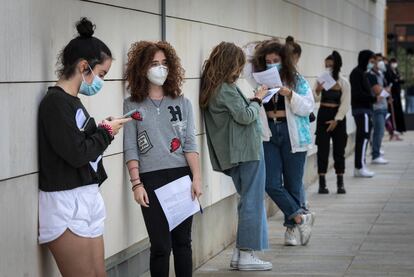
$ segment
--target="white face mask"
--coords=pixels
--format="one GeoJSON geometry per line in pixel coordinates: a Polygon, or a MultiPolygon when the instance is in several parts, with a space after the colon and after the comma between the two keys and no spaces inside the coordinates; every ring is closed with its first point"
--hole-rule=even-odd
{"type": "Polygon", "coordinates": [[[398,67],[398,63],[391,63],[391,67],[394,69],[398,67]]]}
{"type": "Polygon", "coordinates": [[[168,69],[166,66],[162,65],[157,65],[159,66],[152,67],[148,70],[147,77],[151,83],[156,84],[154,85],[162,86],[166,80],[168,75],[168,69]]]}
{"type": "Polygon", "coordinates": [[[332,67],[326,67],[325,70],[327,72],[331,74],[332,74],[332,70],[333,72],[332,67]]]}
{"type": "Polygon", "coordinates": [[[377,65],[378,69],[382,71],[382,72],[386,72],[386,66],[384,62],[385,61],[379,61],[377,65]]]}

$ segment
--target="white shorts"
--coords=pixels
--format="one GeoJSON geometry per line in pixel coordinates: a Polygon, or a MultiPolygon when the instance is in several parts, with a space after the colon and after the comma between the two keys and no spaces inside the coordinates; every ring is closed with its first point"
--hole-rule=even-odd
{"type": "Polygon", "coordinates": [[[94,238],[103,235],[104,229],[104,222],[106,215],[104,203],[97,184],[80,187],[70,190],[51,192],[39,191],[39,244],[51,242],[59,237],[68,229],[78,236],[89,238],[94,238]]]}

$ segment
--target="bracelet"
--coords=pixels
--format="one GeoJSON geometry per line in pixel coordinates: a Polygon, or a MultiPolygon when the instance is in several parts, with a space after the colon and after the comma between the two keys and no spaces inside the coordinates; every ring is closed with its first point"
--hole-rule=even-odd
{"type": "Polygon", "coordinates": [[[256,102],[257,103],[261,106],[262,104],[262,100],[260,98],[256,97],[252,98],[254,99],[251,99],[252,102],[256,102]]]}
{"type": "Polygon", "coordinates": [[[134,179],[130,179],[131,184],[132,183],[136,181],[139,181],[141,179],[138,177],[134,179]]]}
{"type": "Polygon", "coordinates": [[[135,189],[139,187],[144,187],[143,183],[141,182],[137,184],[136,183],[133,187],[132,185],[132,189],[131,187],[132,191],[133,191],[137,190],[135,189]]]}
{"type": "Polygon", "coordinates": [[[112,126],[106,123],[102,123],[98,125],[100,126],[99,127],[103,128],[104,129],[109,133],[111,137],[114,137],[113,132],[113,128],[111,127],[112,126]]]}

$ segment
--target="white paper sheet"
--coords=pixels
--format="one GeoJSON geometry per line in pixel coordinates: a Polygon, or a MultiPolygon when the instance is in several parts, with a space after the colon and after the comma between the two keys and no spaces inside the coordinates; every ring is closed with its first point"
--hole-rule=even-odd
{"type": "Polygon", "coordinates": [[[330,73],[326,72],[325,72],[317,78],[317,82],[322,85],[325,90],[328,90],[333,87],[336,83],[335,79],[332,77],[330,73]]]}
{"type": "Polygon", "coordinates": [[[384,89],[383,89],[380,94],[380,96],[386,98],[390,96],[390,94],[384,89]]]}
{"type": "Polygon", "coordinates": [[[169,230],[171,231],[186,219],[192,215],[200,211],[200,204],[196,198],[193,202],[191,195],[191,188],[192,182],[189,176],[187,175],[172,182],[154,191],[158,199],[166,217],[169,225],[169,230]]]}
{"type": "Polygon", "coordinates": [[[262,103],[266,104],[267,103],[268,103],[275,94],[277,94],[280,89],[281,88],[272,88],[274,89],[269,89],[267,93],[263,99],[262,98],[262,103]]]}
{"type": "Polygon", "coordinates": [[[265,85],[269,88],[282,87],[283,85],[281,81],[279,73],[276,67],[273,67],[265,71],[253,73],[253,76],[257,83],[261,85],[265,85]]]}

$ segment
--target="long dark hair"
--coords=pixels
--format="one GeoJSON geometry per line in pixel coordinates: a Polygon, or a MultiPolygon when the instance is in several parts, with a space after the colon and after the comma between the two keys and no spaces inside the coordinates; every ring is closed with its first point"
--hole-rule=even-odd
{"type": "Polygon", "coordinates": [[[292,49],[293,48],[292,52],[294,52],[292,53],[299,56],[297,57],[300,57],[302,52],[302,49],[300,45],[296,42],[295,41],[293,37],[292,36],[288,36],[285,41],[287,42],[285,43],[291,45],[292,49]]]}
{"type": "Polygon", "coordinates": [[[292,88],[295,88],[296,82],[297,71],[293,62],[292,57],[293,54],[291,45],[284,45],[274,40],[262,44],[256,49],[254,57],[252,60],[252,63],[254,72],[260,72],[266,70],[266,55],[275,53],[281,57],[281,63],[282,67],[280,71],[280,76],[282,81],[292,88]]]}
{"type": "MultiPolygon", "coordinates": [[[[85,16],[76,23],[76,28],[79,35],[70,41],[62,50],[59,55],[57,64],[58,68],[57,73],[60,79],[61,77],[68,79],[74,75],[78,63],[82,60],[86,60],[91,68],[92,70],[97,64],[101,64],[108,59],[112,59],[112,53],[105,43],[104,43],[99,39],[93,36],[96,26],[89,20],[85,16]]],[[[90,71],[89,67],[86,72],[90,71]]]]}
{"type": "Polygon", "coordinates": [[[339,79],[339,73],[341,69],[342,65],[342,59],[340,55],[337,51],[334,50],[325,60],[331,60],[333,61],[332,76],[336,81],[339,79]]]}
{"type": "Polygon", "coordinates": [[[223,83],[234,83],[239,77],[243,69],[246,62],[245,56],[241,48],[230,42],[222,42],[213,49],[209,57],[205,62],[202,69],[200,91],[199,104],[202,109],[206,109],[211,98],[216,92],[217,88],[223,83]]]}

